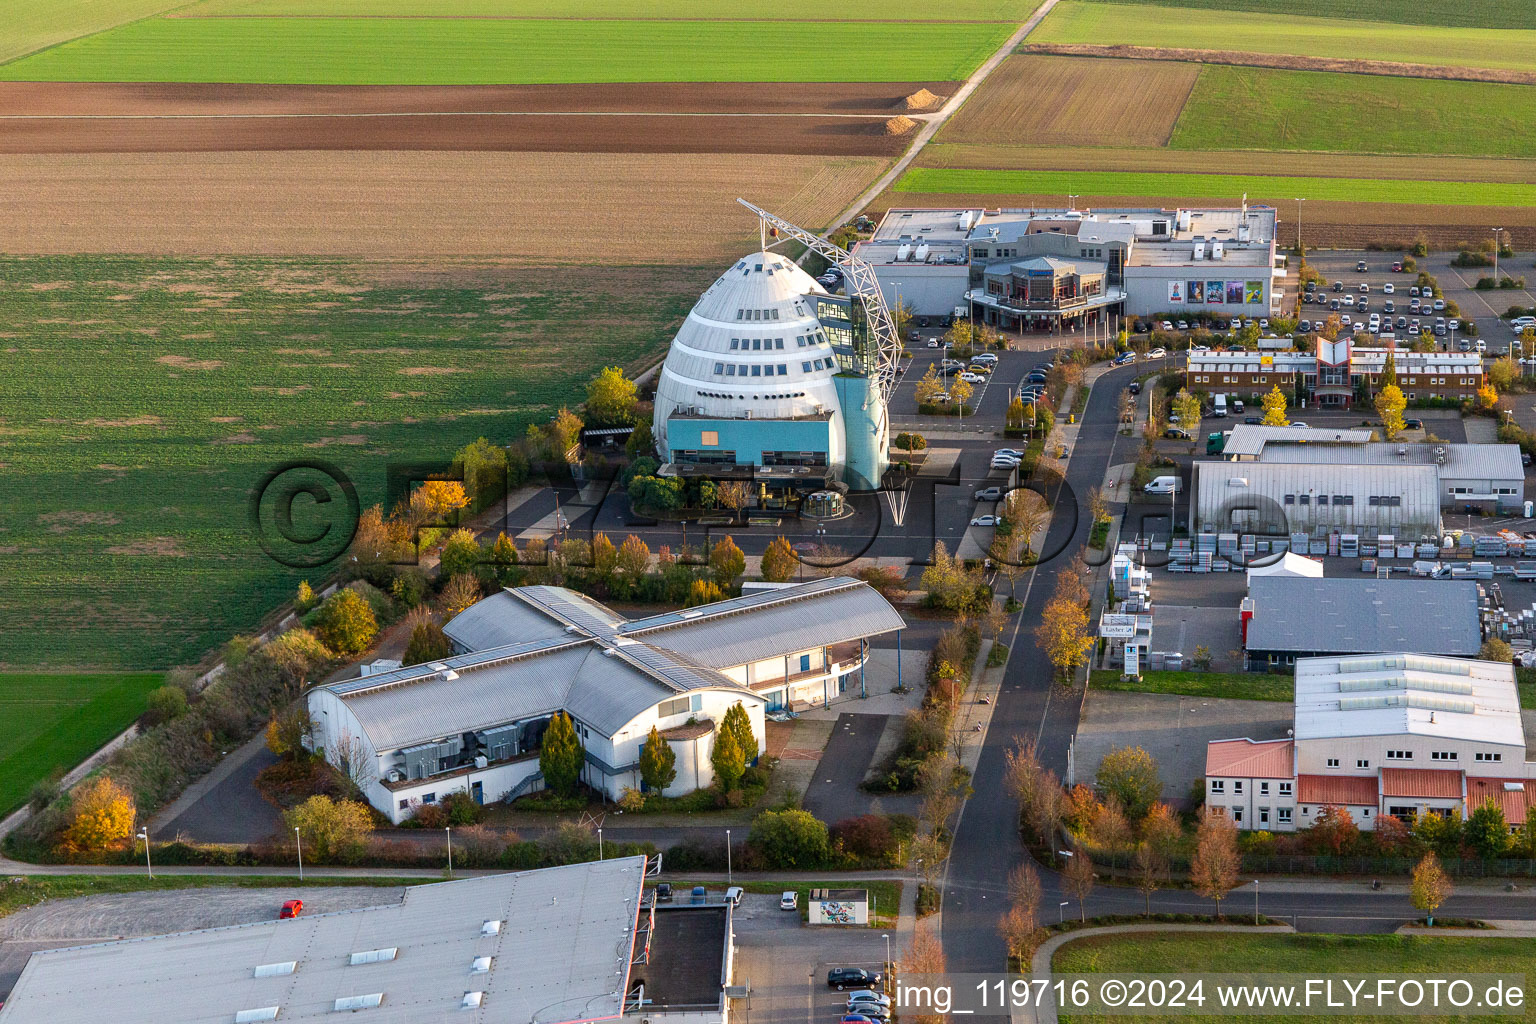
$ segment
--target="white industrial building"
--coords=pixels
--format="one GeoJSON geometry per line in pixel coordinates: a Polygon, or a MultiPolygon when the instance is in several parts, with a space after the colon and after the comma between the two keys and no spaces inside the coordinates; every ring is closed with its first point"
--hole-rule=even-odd
{"type": "Polygon", "coordinates": [[[147,1024],[337,1020],[345,1013],[378,1024],[461,1021],[471,1024],[571,1024],[615,1020],[664,1020],[672,1024],[727,1024],[734,958],[732,907],[722,902],[698,906],[657,906],[644,888],[647,864],[644,857],[623,858],[408,887],[397,901],[366,908],[33,952],[0,1012],[0,1024],[147,1024]]]}
{"type": "Polygon", "coordinates": [[[1296,662],[1295,724],[1290,738],[1262,741],[1243,738],[1208,743],[1206,774],[1206,806],[1231,815],[1240,828],[1290,832],[1311,825],[1325,806],[1345,807],[1362,829],[1372,829],[1378,817],[1387,813],[1407,822],[1421,813],[1466,815],[1489,799],[1499,805],[1511,830],[1523,824],[1536,801],[1536,762],[1529,761],[1512,664],[1406,654],[1307,658],[1296,662]]]}
{"type": "Polygon", "coordinates": [[[559,587],[516,587],[486,598],[453,619],[445,629],[459,653],[437,662],[315,687],[308,695],[313,745],[357,780],[370,803],[396,823],[459,790],[480,802],[506,800],[543,787],[538,758],[543,734],[557,711],[570,715],[586,750],[582,781],[617,800],[627,788],[642,789],[638,754],[654,725],[676,753],[676,778],[667,796],[713,784],[711,760],[717,726],[731,706],[741,703],[762,746],[764,710],[821,706],[862,685],[869,638],[903,629],[903,619],[877,591],[860,581],[839,576],[630,621],[589,598],[559,587]]]}
{"type": "Polygon", "coordinates": [[[1369,430],[1243,425],[1232,428],[1218,461],[1196,461],[1191,480],[1193,518],[1196,532],[1303,533],[1316,538],[1338,533],[1374,536],[1390,534],[1407,541],[1439,539],[1442,509],[1472,507],[1508,512],[1520,507],[1524,500],[1524,471],[1518,445],[1396,442],[1373,442],[1369,430]]]}
{"type": "Polygon", "coordinates": [[[1276,253],[1274,208],[1245,206],[1219,209],[1074,209],[890,208],[870,239],[856,247],[855,254],[873,266],[888,304],[902,301],[920,315],[951,315],[959,306],[978,321],[1022,328],[1090,324],[1098,314],[1213,313],[1226,316],[1267,317],[1279,315],[1285,256],[1276,253]],[[1074,263],[1083,275],[1103,275],[1105,289],[1092,295],[1073,290],[1061,300],[1047,303],[1014,291],[1000,294],[986,286],[988,270],[1022,263],[1036,256],[1074,263]]]}

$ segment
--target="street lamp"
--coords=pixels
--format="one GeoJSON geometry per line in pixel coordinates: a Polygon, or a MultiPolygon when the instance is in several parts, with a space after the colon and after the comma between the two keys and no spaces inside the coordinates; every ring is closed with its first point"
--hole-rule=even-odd
{"type": "Polygon", "coordinates": [[[1059,903],[1059,924],[1064,924],[1064,908],[1068,905],[1070,901],[1063,901],[1059,903]]]}
{"type": "Polygon", "coordinates": [[[1075,200],[1080,197],[1079,194],[1069,194],[1068,198],[1069,202],[1068,206],[1069,210],[1075,210],[1075,200]]]}
{"type": "Polygon", "coordinates": [[[728,877],[728,885],[733,883],[732,862],[731,839],[731,829],[726,829],[727,847],[728,877]]]}
{"type": "Polygon", "coordinates": [[[886,950],[886,971],[889,980],[889,975],[893,970],[893,962],[891,958],[890,941],[890,934],[885,934],[881,937],[885,940],[886,950]]]}
{"type": "Polygon", "coordinates": [[[143,828],[141,828],[136,837],[144,842],[146,859],[146,866],[148,877],[153,878],[152,866],[150,860],[150,847],[149,838],[147,834],[147,825],[143,828]]]}
{"type": "Polygon", "coordinates": [[[445,837],[447,849],[447,873],[449,878],[452,879],[452,858],[451,835],[451,826],[445,826],[445,837]]]}
{"type": "Polygon", "coordinates": [[[294,827],[295,834],[299,876],[299,880],[303,882],[302,847],[299,827],[294,827]]]}
{"type": "Polygon", "coordinates": [[[1498,277],[1498,261],[1499,251],[1501,247],[1501,237],[1504,229],[1500,227],[1494,227],[1492,231],[1495,237],[1496,244],[1493,256],[1493,276],[1496,284],[1498,277]]]}
{"type": "Polygon", "coordinates": [[[1259,880],[1254,880],[1254,924],[1258,926],[1259,920],[1259,880]]]}

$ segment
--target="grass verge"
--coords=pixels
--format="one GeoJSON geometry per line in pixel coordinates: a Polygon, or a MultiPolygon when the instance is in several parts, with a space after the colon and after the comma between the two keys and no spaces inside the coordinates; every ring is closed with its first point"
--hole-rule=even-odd
{"type": "Polygon", "coordinates": [[[1294,679],[1290,676],[1269,674],[1184,671],[1144,671],[1140,679],[1121,680],[1118,670],[1100,670],[1091,672],[1090,688],[1107,691],[1162,693],[1212,698],[1275,701],[1291,701],[1294,697],[1294,679]]]}

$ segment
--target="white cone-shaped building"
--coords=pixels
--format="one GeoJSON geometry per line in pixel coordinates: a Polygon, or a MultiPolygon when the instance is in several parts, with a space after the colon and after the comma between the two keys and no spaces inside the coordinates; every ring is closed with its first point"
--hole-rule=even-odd
{"type": "Polygon", "coordinates": [[[840,368],[827,332],[816,316],[815,296],[828,293],[787,256],[761,251],[743,258],[714,282],[694,306],[673,341],[658,381],[653,428],[661,457],[668,462],[768,466],[823,466],[839,477],[846,458],[846,439],[836,377],[840,368]]]}

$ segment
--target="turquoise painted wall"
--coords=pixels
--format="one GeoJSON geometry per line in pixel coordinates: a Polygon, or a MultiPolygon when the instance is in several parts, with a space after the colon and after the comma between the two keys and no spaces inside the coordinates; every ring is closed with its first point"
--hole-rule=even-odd
{"type": "Polygon", "coordinates": [[[878,396],[871,394],[871,380],[865,377],[840,374],[833,378],[837,391],[845,425],[846,463],[844,481],[853,491],[878,489],[888,463],[888,428],[878,396]]]}
{"type": "Polygon", "coordinates": [[[668,445],[673,450],[735,450],[737,463],[761,465],[763,450],[830,452],[829,437],[829,420],[790,420],[686,419],[674,417],[668,422],[668,445]],[[710,446],[703,445],[702,434],[706,431],[717,431],[719,439],[718,445],[710,446]]]}

